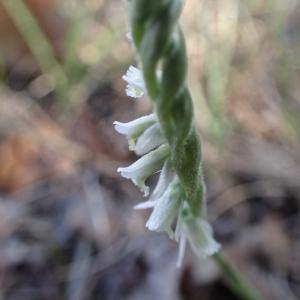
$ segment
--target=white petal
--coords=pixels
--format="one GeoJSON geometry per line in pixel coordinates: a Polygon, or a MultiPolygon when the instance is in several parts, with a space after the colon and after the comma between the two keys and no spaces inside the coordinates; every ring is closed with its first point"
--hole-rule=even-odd
{"type": "Polygon", "coordinates": [[[134,209],[138,210],[143,209],[153,208],[155,205],[155,201],[144,201],[146,202],[142,202],[134,206],[134,209]]]}
{"type": "Polygon", "coordinates": [[[214,240],[213,235],[212,228],[208,222],[201,218],[189,218],[184,220],[182,225],[185,236],[186,235],[193,250],[198,256],[205,257],[210,256],[214,254],[220,250],[221,246],[219,243],[214,240]]]}
{"type": "Polygon", "coordinates": [[[145,86],[143,78],[143,74],[141,70],[133,66],[130,66],[126,73],[122,78],[129,84],[133,85],[141,89],[144,89],[145,91],[145,86]]]}
{"type": "Polygon", "coordinates": [[[132,98],[140,98],[145,94],[144,90],[143,90],[132,85],[129,85],[129,83],[126,87],[125,91],[127,96],[131,97],[132,98]]]}
{"type": "MultiPolygon", "coordinates": [[[[147,197],[149,194],[150,190],[149,186],[146,185],[145,182],[147,178],[141,177],[143,178],[133,179],[132,178],[132,182],[144,193],[144,197],[147,197]]],[[[149,176],[152,175],[151,173],[149,176]]]]}
{"type": "Polygon", "coordinates": [[[136,138],[144,131],[150,126],[154,124],[157,120],[157,118],[155,114],[151,114],[139,118],[129,122],[125,123],[120,122],[116,121],[113,124],[115,125],[115,129],[117,132],[126,136],[129,138],[136,138]]]}
{"type": "Polygon", "coordinates": [[[175,229],[174,238],[177,242],[179,242],[182,235],[182,209],[184,205],[184,204],[183,200],[179,209],[179,212],[176,225],[175,229]]]}
{"type": "Polygon", "coordinates": [[[135,98],[143,96],[146,92],[146,87],[144,82],[143,75],[142,71],[137,68],[133,66],[130,66],[126,73],[122,78],[128,83],[126,90],[127,95],[135,98]]]}
{"type": "Polygon", "coordinates": [[[166,160],[161,171],[158,181],[154,190],[150,198],[150,200],[154,200],[160,198],[166,190],[169,185],[171,182],[174,176],[174,172],[171,166],[171,164],[170,160],[166,160]]]}
{"type": "Polygon", "coordinates": [[[141,155],[147,153],[160,145],[165,142],[165,139],[162,134],[160,127],[158,123],[156,123],[151,126],[144,131],[137,140],[134,149],[137,155],[141,155]]]}
{"type": "Polygon", "coordinates": [[[179,268],[183,265],[182,264],[184,256],[185,253],[187,240],[185,235],[183,234],[182,233],[180,238],[179,245],[178,256],[177,260],[176,267],[179,268]]]}
{"type": "Polygon", "coordinates": [[[169,235],[170,238],[173,238],[174,234],[171,226],[178,214],[178,210],[180,206],[180,199],[181,193],[180,195],[178,187],[179,185],[178,180],[174,180],[169,186],[165,192],[160,198],[155,201],[155,205],[152,213],[145,226],[150,230],[161,232],[162,231],[166,231],[169,235]]]}
{"type": "Polygon", "coordinates": [[[158,149],[154,150],[147,154],[142,157],[131,165],[127,167],[123,168],[118,168],[118,172],[120,172],[123,177],[130,179],[144,192],[145,196],[147,196],[149,192],[149,188],[145,184],[145,180],[151,175],[161,169],[162,166],[170,151],[168,145],[161,145],[158,149]]]}

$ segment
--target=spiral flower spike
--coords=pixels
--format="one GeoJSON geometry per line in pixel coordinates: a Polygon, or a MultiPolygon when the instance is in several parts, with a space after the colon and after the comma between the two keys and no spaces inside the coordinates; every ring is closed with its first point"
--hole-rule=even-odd
{"type": "Polygon", "coordinates": [[[186,84],[187,62],[184,37],[178,25],[178,20],[182,6],[182,2],[177,0],[171,1],[164,0],[157,1],[133,0],[129,2],[131,27],[130,41],[141,62],[141,70],[131,65],[123,78],[127,83],[126,92],[129,97],[138,98],[146,95],[154,102],[154,114],[126,123],[115,122],[115,127],[118,132],[127,136],[129,144],[129,149],[135,151],[137,155],[144,155],[137,162],[126,168],[118,168],[122,176],[131,179],[147,196],[150,191],[145,182],[157,169],[161,167],[161,173],[156,187],[152,193],[149,200],[136,205],[135,209],[145,209],[154,208],[146,226],[149,230],[165,232],[180,243],[178,266],[183,258],[187,241],[197,255],[204,257],[212,255],[219,251],[221,245],[214,240],[212,229],[205,219],[206,209],[204,184],[201,163],[201,150],[199,136],[193,124],[193,109],[192,100],[186,84]],[[161,149],[166,149],[161,156],[161,149]]]}
{"type": "Polygon", "coordinates": [[[184,0],[129,0],[131,32],[130,39],[141,63],[142,70],[131,67],[123,78],[128,84],[126,90],[128,96],[137,98],[147,95],[154,103],[154,114],[125,124],[115,122],[116,130],[120,133],[126,135],[129,141],[130,149],[143,156],[129,167],[118,169],[122,176],[130,179],[148,195],[149,188],[144,184],[148,177],[161,168],[161,173],[156,187],[152,193],[149,200],[136,205],[135,209],[145,209],[154,208],[146,224],[147,229],[155,231],[165,231],[169,236],[179,242],[179,257],[177,265],[181,265],[187,241],[195,253],[201,257],[213,256],[223,273],[228,284],[242,299],[257,300],[262,300],[242,277],[219,252],[220,244],[214,240],[212,228],[206,220],[206,209],[205,186],[203,177],[200,140],[196,129],[193,124],[193,108],[191,96],[186,84],[187,61],[184,37],[178,25],[178,21],[184,0]]]}

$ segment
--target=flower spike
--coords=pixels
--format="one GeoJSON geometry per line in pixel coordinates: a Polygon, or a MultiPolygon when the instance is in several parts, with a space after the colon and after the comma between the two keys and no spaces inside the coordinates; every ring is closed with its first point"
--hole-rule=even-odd
{"type": "Polygon", "coordinates": [[[182,260],[187,241],[196,254],[205,257],[213,254],[220,250],[220,245],[214,239],[211,227],[205,219],[206,207],[205,185],[203,181],[201,150],[200,140],[196,129],[193,123],[193,102],[189,91],[186,85],[187,63],[184,37],[178,25],[178,21],[182,7],[183,0],[161,1],[133,0],[129,2],[130,10],[130,38],[143,70],[130,66],[123,78],[127,83],[126,92],[129,97],[138,98],[146,94],[153,101],[155,114],[127,123],[114,122],[116,130],[127,137],[130,149],[143,156],[131,165],[127,167],[118,169],[122,176],[131,180],[143,191],[145,196],[149,194],[150,189],[145,183],[148,177],[157,171],[161,171],[157,184],[148,201],[137,204],[134,209],[153,209],[145,226],[150,230],[167,232],[169,236],[179,242],[179,265],[182,260]]]}

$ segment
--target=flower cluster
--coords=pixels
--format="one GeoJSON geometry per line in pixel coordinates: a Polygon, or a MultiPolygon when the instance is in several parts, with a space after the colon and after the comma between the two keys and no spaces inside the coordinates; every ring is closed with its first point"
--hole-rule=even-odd
{"type": "MultiPolygon", "coordinates": [[[[170,238],[175,239],[179,244],[179,250],[178,265],[180,265],[183,258],[186,246],[186,242],[189,241],[191,247],[196,254],[202,257],[206,257],[214,254],[219,251],[220,245],[214,240],[211,227],[207,221],[203,218],[196,217],[191,214],[180,183],[173,168],[170,156],[170,148],[165,139],[160,127],[156,114],[152,114],[138,118],[128,123],[114,122],[115,128],[117,132],[126,136],[129,144],[129,149],[142,156],[130,166],[118,169],[122,176],[129,179],[144,192],[144,196],[150,195],[150,188],[146,185],[146,181],[150,176],[159,171],[160,173],[157,184],[147,201],[141,203],[135,206],[135,209],[153,209],[151,214],[145,226],[150,230],[160,232],[166,232],[170,238]]],[[[138,68],[131,66],[123,78],[127,83],[126,92],[128,96],[135,98],[140,98],[147,93],[142,73],[138,68]]]]}

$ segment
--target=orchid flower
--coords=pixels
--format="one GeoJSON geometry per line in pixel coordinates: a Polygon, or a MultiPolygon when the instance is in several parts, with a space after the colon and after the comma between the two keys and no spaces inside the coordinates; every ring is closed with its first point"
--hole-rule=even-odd
{"type": "Polygon", "coordinates": [[[134,120],[130,122],[124,123],[116,121],[113,123],[115,127],[115,130],[119,133],[126,136],[127,139],[129,144],[129,147],[131,150],[135,148],[135,142],[138,137],[149,127],[157,122],[157,118],[155,114],[149,114],[151,115],[144,116],[134,120]]]}
{"type": "Polygon", "coordinates": [[[144,193],[144,196],[147,196],[149,193],[149,187],[145,183],[146,179],[154,173],[160,170],[162,167],[166,158],[168,157],[170,151],[169,146],[163,144],[158,148],[143,156],[131,165],[127,167],[122,168],[118,168],[117,171],[121,173],[121,176],[132,180],[134,184],[138,186],[144,193]]]}
{"type": "Polygon", "coordinates": [[[153,210],[146,224],[147,228],[152,231],[163,232],[163,231],[167,232],[170,238],[174,238],[174,233],[171,227],[178,215],[178,210],[180,206],[181,201],[180,196],[180,191],[178,188],[179,183],[177,179],[174,180],[168,187],[163,195],[158,199],[155,202],[153,210]]]}
{"type": "Polygon", "coordinates": [[[142,155],[146,153],[147,153],[160,145],[165,142],[165,139],[162,134],[160,127],[158,123],[156,123],[146,129],[139,137],[136,142],[132,147],[132,151],[133,149],[137,155],[142,155]]]}
{"type": "Polygon", "coordinates": [[[126,87],[126,94],[130,97],[135,98],[139,98],[146,94],[146,88],[143,77],[142,71],[137,68],[133,66],[130,66],[125,75],[121,78],[128,83],[126,87]]]}
{"type": "Polygon", "coordinates": [[[184,204],[181,207],[181,212],[178,218],[175,233],[175,238],[179,243],[179,253],[177,262],[177,266],[180,267],[183,259],[187,241],[188,241],[191,246],[192,250],[200,257],[206,258],[207,257],[215,254],[221,249],[221,245],[214,239],[213,235],[213,231],[211,225],[203,218],[196,217],[189,215],[185,215],[187,210],[183,208],[184,204]]]}
{"type": "Polygon", "coordinates": [[[160,198],[165,192],[172,180],[174,176],[174,172],[171,166],[170,159],[166,160],[160,173],[160,175],[157,184],[148,201],[142,202],[133,207],[135,208],[133,209],[142,209],[153,208],[156,200],[160,198]]]}

